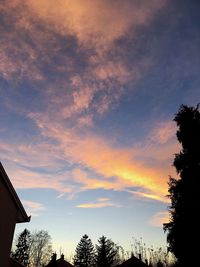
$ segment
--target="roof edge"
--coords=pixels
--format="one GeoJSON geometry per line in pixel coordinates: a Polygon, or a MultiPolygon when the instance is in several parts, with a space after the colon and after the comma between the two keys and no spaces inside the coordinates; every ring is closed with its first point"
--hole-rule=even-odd
{"type": "Polygon", "coordinates": [[[28,216],[18,196],[8,176],[1,162],[0,163],[0,173],[12,197],[20,212],[20,215],[18,219],[17,217],[17,223],[28,222],[30,222],[31,216],[28,216]]]}

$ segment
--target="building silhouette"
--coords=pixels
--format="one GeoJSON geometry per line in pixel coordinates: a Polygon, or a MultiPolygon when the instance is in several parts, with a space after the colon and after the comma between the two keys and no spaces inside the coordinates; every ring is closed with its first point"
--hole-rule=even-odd
{"type": "Polygon", "coordinates": [[[8,176],[5,171],[0,161],[0,267],[23,266],[13,260],[10,260],[10,255],[13,238],[14,234],[15,226],[17,223],[30,222],[30,217],[28,217],[24,208],[8,176]]]}
{"type": "Polygon", "coordinates": [[[57,255],[58,254],[54,253],[51,259],[51,261],[44,267],[74,267],[73,265],[68,262],[64,259],[64,255],[62,254],[60,259],[57,260],[57,255]]]}
{"type": "Polygon", "coordinates": [[[141,255],[139,255],[139,258],[138,258],[134,256],[133,256],[129,259],[125,261],[121,264],[115,267],[148,267],[148,265],[141,260],[141,255]]]}

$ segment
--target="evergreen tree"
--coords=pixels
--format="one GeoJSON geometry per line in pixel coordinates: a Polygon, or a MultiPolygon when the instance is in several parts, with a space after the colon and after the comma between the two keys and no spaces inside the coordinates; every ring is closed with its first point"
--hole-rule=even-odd
{"type": "Polygon", "coordinates": [[[16,245],[16,249],[14,253],[12,255],[13,258],[17,261],[25,266],[28,266],[29,257],[30,241],[31,236],[29,231],[27,229],[23,229],[25,230],[19,235],[18,240],[16,245]]]}
{"type": "Polygon", "coordinates": [[[97,267],[111,267],[115,265],[119,262],[119,249],[117,245],[110,239],[108,239],[104,236],[103,236],[98,239],[99,245],[96,245],[96,255],[95,260],[96,258],[96,263],[97,267]]]}
{"type": "Polygon", "coordinates": [[[174,119],[178,126],[177,137],[178,140],[182,146],[180,153],[175,155],[174,163],[173,164],[176,169],[179,176],[179,179],[170,178],[169,183],[169,196],[171,201],[170,212],[170,222],[165,224],[164,225],[164,230],[167,231],[167,241],[169,245],[169,250],[176,256],[179,266],[198,266],[199,262],[198,253],[198,247],[194,239],[199,240],[200,234],[200,230],[199,225],[200,221],[197,213],[199,209],[200,197],[199,193],[200,177],[200,118],[199,105],[195,108],[182,105],[179,110],[174,119]]]}
{"type": "Polygon", "coordinates": [[[77,267],[90,267],[94,266],[94,247],[90,238],[85,234],[81,239],[76,248],[74,259],[74,266],[77,267]]]}

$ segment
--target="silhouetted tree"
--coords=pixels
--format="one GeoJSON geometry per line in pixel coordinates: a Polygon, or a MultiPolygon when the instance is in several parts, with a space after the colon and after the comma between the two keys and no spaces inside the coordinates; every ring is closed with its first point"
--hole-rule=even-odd
{"type": "MultiPolygon", "coordinates": [[[[170,266],[175,260],[173,254],[172,254],[167,251],[167,247],[161,247],[155,248],[152,246],[148,247],[142,238],[138,239],[134,237],[133,238],[133,243],[131,244],[132,250],[131,257],[134,256],[140,259],[145,263],[147,264],[149,263],[148,267],[157,267],[162,264],[163,267],[170,266]]],[[[130,258],[130,257],[131,256],[127,257],[130,258]]]]}
{"type": "Polygon", "coordinates": [[[198,252],[198,247],[193,240],[197,239],[199,242],[200,232],[198,215],[200,199],[199,189],[200,181],[200,118],[199,105],[195,108],[182,105],[179,110],[174,119],[178,126],[177,137],[178,140],[182,146],[180,153],[175,155],[174,163],[173,164],[180,178],[176,179],[170,177],[169,184],[169,196],[171,201],[171,205],[169,209],[170,215],[170,219],[169,223],[164,224],[164,230],[167,231],[167,241],[169,245],[169,249],[176,257],[180,266],[198,266],[199,262],[198,252]]]}
{"type": "Polygon", "coordinates": [[[94,247],[90,238],[85,234],[81,239],[76,248],[74,259],[74,266],[77,267],[90,267],[94,266],[94,247]]]}
{"type": "Polygon", "coordinates": [[[30,232],[26,229],[24,229],[24,231],[19,235],[18,240],[16,245],[16,249],[14,253],[12,253],[12,257],[17,261],[25,266],[28,266],[29,257],[30,241],[31,236],[30,232]]]}
{"type": "Polygon", "coordinates": [[[138,239],[134,237],[133,238],[133,244],[131,244],[132,248],[132,251],[133,255],[137,257],[137,258],[141,258],[141,259],[144,263],[147,258],[147,250],[151,251],[150,250],[152,249],[146,247],[146,245],[142,238],[138,239]]]}
{"type": "Polygon", "coordinates": [[[107,239],[105,236],[101,236],[98,241],[99,245],[96,245],[96,255],[95,259],[97,267],[111,267],[119,263],[119,248],[111,239],[107,239]]]}
{"type": "Polygon", "coordinates": [[[50,259],[52,254],[52,250],[51,237],[47,231],[43,230],[38,230],[40,231],[37,231],[31,235],[30,254],[30,266],[38,267],[43,266],[48,263],[50,259]]]}

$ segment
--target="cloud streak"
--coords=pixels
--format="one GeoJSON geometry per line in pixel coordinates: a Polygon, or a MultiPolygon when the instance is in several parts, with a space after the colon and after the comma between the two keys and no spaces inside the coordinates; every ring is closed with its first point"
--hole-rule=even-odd
{"type": "MultiPolygon", "coordinates": [[[[137,194],[156,199],[162,199],[167,190],[166,180],[160,178],[168,174],[168,168],[163,169],[163,164],[169,161],[167,153],[173,151],[175,147],[173,141],[167,151],[166,145],[172,134],[171,125],[162,126],[163,130],[156,129],[151,135],[150,142],[141,147],[119,148],[114,143],[95,133],[95,118],[100,118],[115,107],[126,92],[130,81],[134,89],[134,84],[141,76],[144,69],[148,68],[148,57],[135,58],[132,68],[123,57],[125,47],[119,48],[118,42],[124,38],[128,40],[126,35],[129,30],[133,41],[136,37],[138,27],[148,27],[158,11],[165,5],[165,1],[158,0],[146,1],[112,1],[88,0],[64,1],[58,0],[56,6],[54,1],[43,0],[39,1],[28,0],[28,1],[15,0],[11,1],[3,1],[0,5],[0,11],[4,19],[5,27],[8,31],[1,28],[4,41],[0,42],[0,55],[2,59],[0,67],[0,72],[3,79],[13,85],[25,103],[22,87],[32,86],[42,100],[42,104],[37,112],[35,106],[30,104],[28,108],[24,108],[23,112],[28,120],[34,123],[38,133],[32,144],[25,143],[9,145],[6,141],[0,143],[3,159],[10,163],[10,172],[14,177],[17,188],[48,188],[72,194],[79,191],[101,188],[115,190],[124,190],[129,187],[136,187],[143,188],[142,192],[137,194]],[[14,166],[18,168],[18,172],[14,171],[14,166]],[[142,153],[146,155],[141,161],[142,153]],[[10,161],[14,158],[13,167],[10,161]],[[159,150],[162,144],[164,149],[159,150]]],[[[15,95],[14,89],[10,94],[15,95]]]]}
{"type": "Polygon", "coordinates": [[[169,212],[167,211],[161,211],[159,212],[158,212],[150,219],[149,224],[155,227],[163,227],[163,223],[165,223],[169,222],[169,212]]]}
{"type": "Polygon", "coordinates": [[[30,215],[36,217],[34,216],[39,216],[40,212],[44,211],[46,209],[43,204],[36,202],[35,202],[28,200],[22,200],[22,202],[25,207],[25,208],[30,215]]]}
{"type": "Polygon", "coordinates": [[[97,199],[96,203],[85,203],[77,205],[75,206],[78,208],[90,209],[97,208],[112,207],[120,208],[119,207],[121,206],[118,204],[112,203],[109,198],[99,198],[101,199],[97,199]]]}
{"type": "Polygon", "coordinates": [[[111,207],[119,207],[114,204],[110,203],[83,203],[85,204],[80,204],[75,207],[79,208],[83,208],[88,209],[98,208],[111,207]]]}
{"type": "MultiPolygon", "coordinates": [[[[31,114],[32,118],[41,132],[44,139],[52,140],[47,145],[41,144],[34,146],[33,150],[31,146],[20,146],[15,149],[18,159],[15,159],[16,164],[23,163],[23,167],[20,172],[13,173],[15,183],[18,188],[50,188],[55,189],[60,192],[65,192],[71,194],[87,190],[92,190],[101,188],[112,190],[128,190],[125,188],[134,187],[141,188],[141,190],[133,193],[135,197],[146,198],[167,202],[166,196],[167,192],[167,178],[170,171],[170,157],[177,148],[177,143],[170,141],[166,144],[149,144],[149,138],[147,138],[147,144],[141,147],[123,148],[117,148],[111,143],[105,140],[100,136],[87,132],[81,134],[70,128],[64,127],[62,123],[49,121],[48,115],[45,119],[44,114],[38,115],[31,114]],[[37,173],[37,169],[32,168],[40,165],[44,169],[50,168],[48,173],[37,173]],[[65,171],[64,167],[69,162],[71,166],[71,170],[65,171]],[[58,170],[52,175],[52,169],[58,170]],[[40,150],[45,148],[40,156],[40,150]],[[146,159],[142,157],[145,153],[146,159]],[[27,176],[27,181],[23,178],[27,176]],[[55,149],[54,143],[57,144],[55,149]],[[29,168],[28,172],[26,168],[29,168]]],[[[14,154],[10,153],[12,149],[3,145],[4,151],[2,155],[6,160],[11,160],[14,154]]]]}

